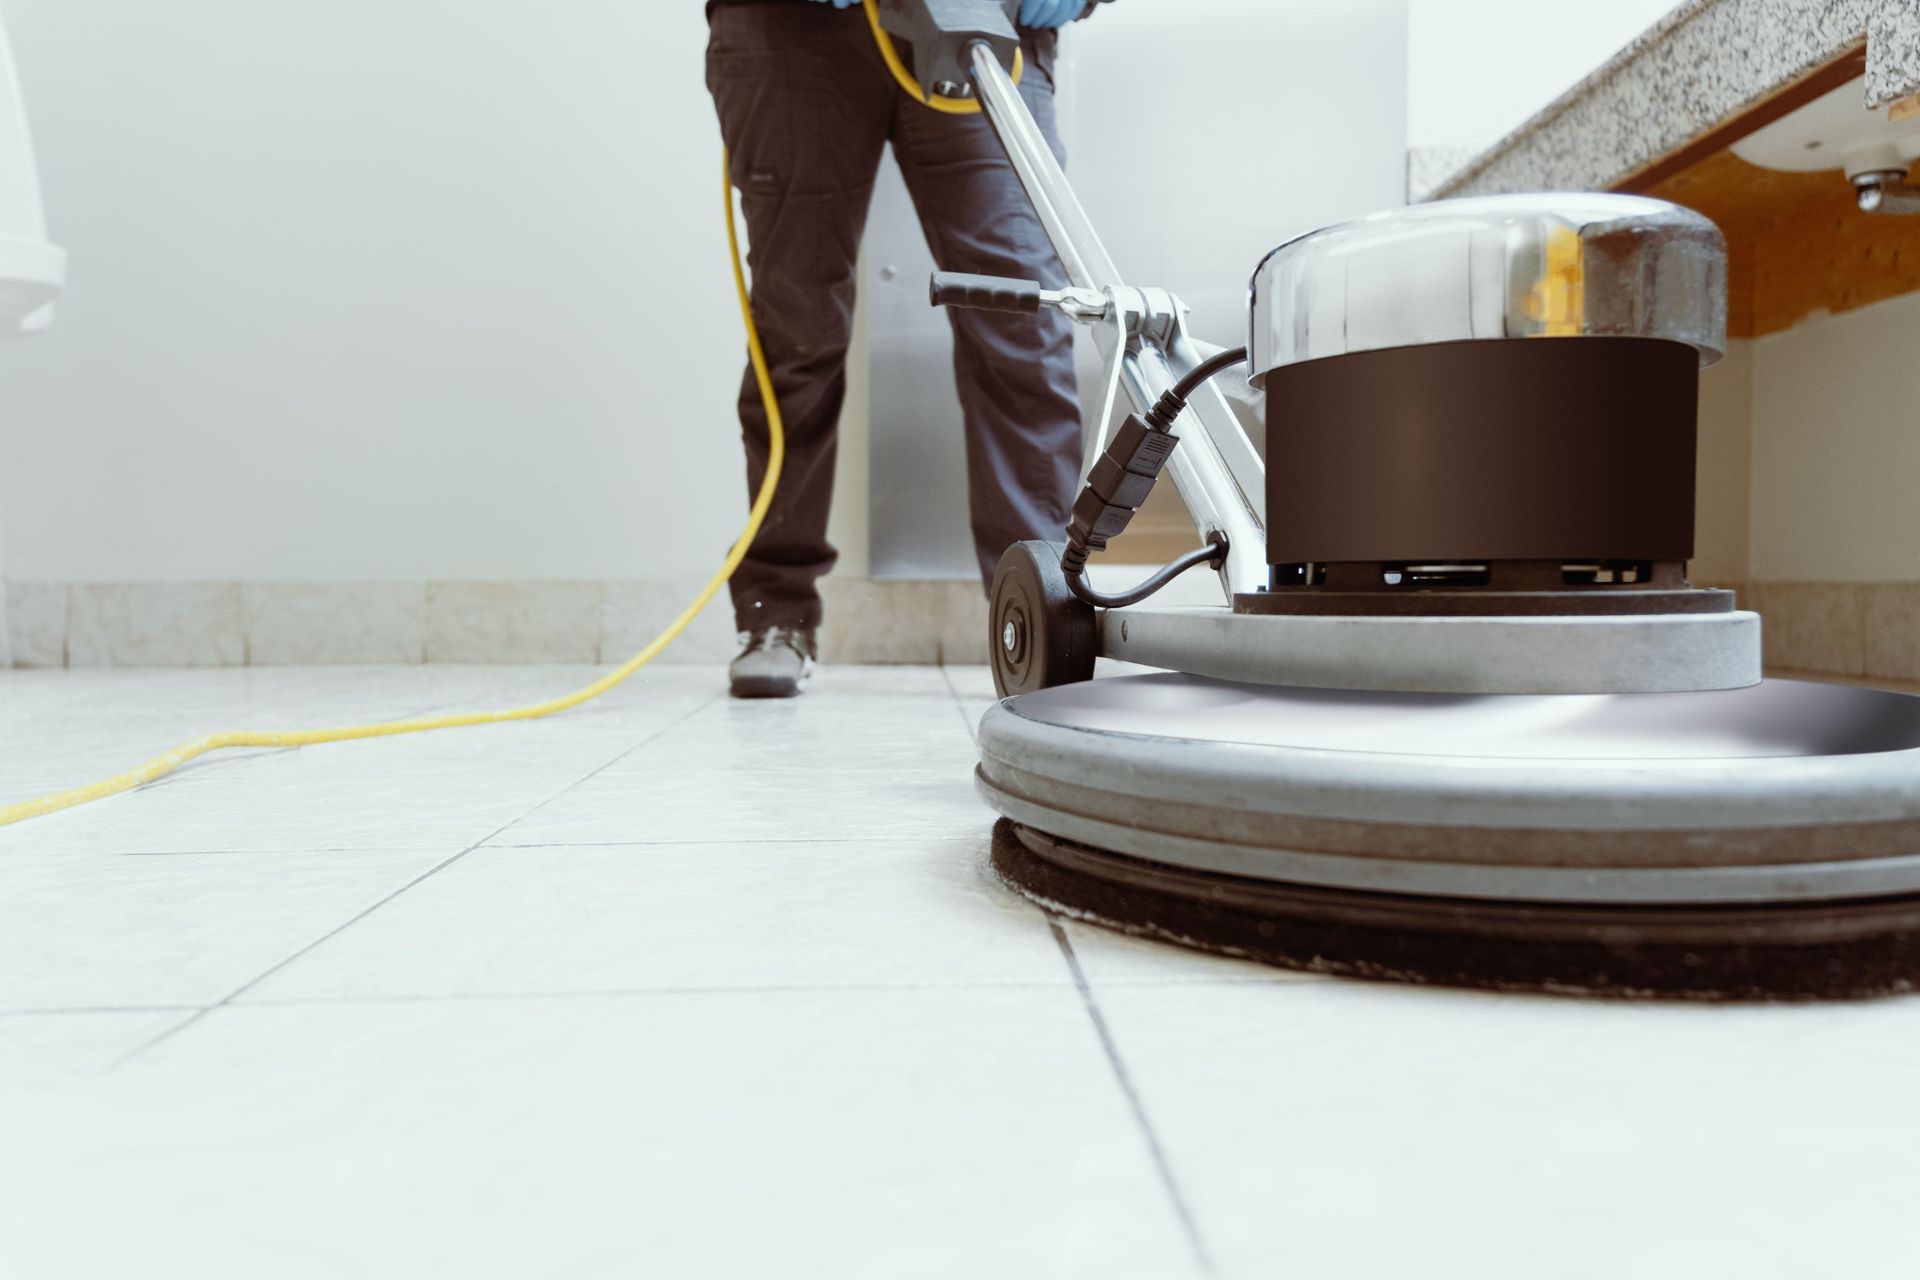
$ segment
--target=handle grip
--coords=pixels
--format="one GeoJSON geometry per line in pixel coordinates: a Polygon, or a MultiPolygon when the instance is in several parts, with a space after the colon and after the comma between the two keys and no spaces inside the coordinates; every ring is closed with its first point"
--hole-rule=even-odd
{"type": "Polygon", "coordinates": [[[1042,285],[1036,281],[972,274],[935,271],[930,279],[930,299],[933,306],[950,306],[1008,312],[1038,313],[1042,303],[1042,285]]]}

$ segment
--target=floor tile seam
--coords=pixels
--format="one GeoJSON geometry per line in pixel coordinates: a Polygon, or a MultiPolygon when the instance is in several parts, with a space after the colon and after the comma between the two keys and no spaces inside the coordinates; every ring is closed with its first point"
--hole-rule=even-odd
{"type": "Polygon", "coordinates": [[[1200,1270],[1207,1275],[1216,1272],[1197,1223],[1141,1098],[1060,919],[1050,914],[1046,919],[1117,1085],[1135,1121],[1172,1210],[1200,1270]]]}
{"type": "Polygon", "coordinates": [[[552,990],[388,993],[291,996],[239,997],[225,1007],[246,1008],[533,1001],[575,1001],[624,998],[846,994],[904,995],[931,992],[1056,992],[1073,990],[1069,979],[1018,979],[846,982],[586,988],[552,990]]]}
{"type": "Polygon", "coordinates": [[[115,1068],[126,1065],[151,1049],[192,1027],[218,1009],[228,1006],[245,993],[343,933],[381,908],[460,860],[484,843],[572,790],[600,772],[713,704],[716,698],[709,698],[681,716],[675,718],[648,737],[627,747],[600,766],[544,798],[507,824],[433,866],[254,976],[213,1004],[193,1014],[182,1022],[136,1047],[113,1064],[115,1068]]]}
{"type": "Polygon", "coordinates": [[[971,741],[977,743],[978,739],[976,722],[968,712],[965,699],[961,695],[950,674],[947,665],[943,663],[940,667],[942,678],[971,741]]]}
{"type": "MultiPolygon", "coordinates": [[[[800,846],[833,845],[849,847],[881,847],[899,849],[900,839],[868,837],[797,837],[753,836],[738,838],[581,841],[546,841],[521,844],[491,843],[481,847],[490,851],[557,849],[705,848],[725,846],[800,846]]],[[[922,841],[915,847],[978,845],[979,838],[966,836],[939,836],[922,841]]]]}
{"type": "Polygon", "coordinates": [[[300,856],[311,854],[405,854],[421,852],[416,846],[398,845],[335,845],[281,849],[258,847],[147,850],[110,855],[114,857],[274,857],[300,856]]]}
{"type": "Polygon", "coordinates": [[[99,1015],[175,1013],[193,1013],[206,1009],[207,1005],[198,1002],[122,1005],[20,1006],[0,1009],[0,1019],[99,1015]]]}
{"type": "Polygon", "coordinates": [[[722,701],[724,694],[716,692],[685,712],[658,726],[621,750],[612,757],[546,798],[476,844],[474,850],[483,847],[550,805],[576,790],[679,727],[697,718],[700,714],[722,701]]]}
{"type": "MultiPolygon", "coordinates": [[[[337,1004],[455,1000],[565,999],[617,996],[855,992],[947,991],[956,990],[1052,990],[1062,985],[1062,980],[1009,978],[1005,979],[898,980],[759,984],[711,984],[655,987],[620,987],[517,991],[507,990],[355,993],[251,998],[238,1001],[250,1007],[299,1004],[337,1004]]],[[[188,1013],[212,1008],[217,1002],[186,1001],[138,1004],[97,1004],[0,1007],[0,1019],[119,1014],[188,1013]]],[[[1216,988],[1293,985],[1290,977],[1256,978],[1188,979],[1103,978],[1099,983],[1104,988],[1149,991],[1173,988],[1216,988]]]]}

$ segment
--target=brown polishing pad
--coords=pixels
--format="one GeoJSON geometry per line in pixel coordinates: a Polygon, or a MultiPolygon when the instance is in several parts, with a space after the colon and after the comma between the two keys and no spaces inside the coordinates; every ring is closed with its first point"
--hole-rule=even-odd
{"type": "Polygon", "coordinates": [[[1726,1000],[1807,1000],[1884,996],[1920,990],[1920,895],[1855,900],[1745,905],[1580,905],[1440,898],[1303,886],[1187,869],[1068,843],[1002,818],[993,831],[991,866],[1008,885],[1048,910],[1127,933],[1300,970],[1382,980],[1575,995],[1726,1000]]]}

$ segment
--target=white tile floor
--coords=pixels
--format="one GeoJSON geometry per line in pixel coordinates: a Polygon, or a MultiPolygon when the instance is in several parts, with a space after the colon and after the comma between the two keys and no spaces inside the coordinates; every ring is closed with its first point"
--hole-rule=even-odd
{"type": "MultiPolygon", "coordinates": [[[[1720,1009],[1483,996],[1308,979],[1150,946],[1050,920],[997,886],[982,868],[990,816],[971,794],[971,725],[992,695],[981,670],[833,668],[797,703],[729,703],[714,668],[666,668],[557,721],[214,760],[142,792],[0,832],[0,1277],[602,1276],[1904,1276],[1912,1273],[1920,1000],[1833,1007],[1720,1009]]],[[[207,728],[311,724],[524,699],[586,679],[583,669],[406,668],[0,674],[0,803],[111,770],[207,728]]]]}

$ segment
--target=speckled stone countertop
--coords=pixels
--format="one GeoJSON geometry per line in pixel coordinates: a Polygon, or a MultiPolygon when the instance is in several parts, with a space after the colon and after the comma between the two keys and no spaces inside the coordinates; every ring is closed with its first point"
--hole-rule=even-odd
{"type": "Polygon", "coordinates": [[[1874,105],[1894,101],[1920,88],[1920,0],[1879,0],[1869,21],[1869,50],[1868,95],[1874,105]]]}
{"type": "Polygon", "coordinates": [[[1883,105],[1920,90],[1920,0],[1689,0],[1524,125],[1438,184],[1435,197],[1529,190],[1605,190],[1866,41],[1868,105],[1883,105]]]}

